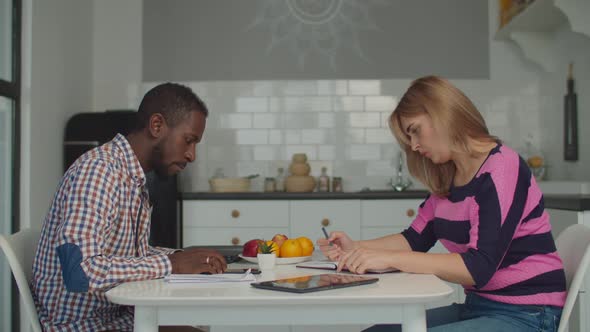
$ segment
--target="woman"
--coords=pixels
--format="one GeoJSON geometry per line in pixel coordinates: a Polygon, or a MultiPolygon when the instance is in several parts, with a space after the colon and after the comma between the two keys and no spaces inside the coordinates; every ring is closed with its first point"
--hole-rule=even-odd
{"type": "MultiPolygon", "coordinates": [[[[390,117],[390,125],[397,140],[406,153],[409,171],[429,189],[430,194],[419,208],[419,213],[409,228],[401,233],[363,241],[353,241],[343,232],[332,232],[328,239],[318,239],[318,246],[327,257],[338,262],[339,269],[345,266],[353,272],[362,274],[368,269],[396,268],[405,272],[434,274],[447,281],[463,285],[466,293],[466,302],[428,311],[428,331],[556,331],[566,295],[565,274],[552,237],[548,214],[544,210],[543,196],[524,161],[517,154],[489,133],[483,118],[469,99],[447,80],[432,75],[415,80],[404,95],[390,117]],[[442,254],[426,253],[439,239],[450,253],[442,254]]],[[[392,326],[374,326],[367,331],[392,331],[392,326]]]]}

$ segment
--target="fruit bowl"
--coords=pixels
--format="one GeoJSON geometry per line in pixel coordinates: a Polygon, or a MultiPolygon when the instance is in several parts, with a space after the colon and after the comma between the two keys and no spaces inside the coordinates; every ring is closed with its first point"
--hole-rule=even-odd
{"type": "MultiPolygon", "coordinates": [[[[311,255],[309,256],[289,257],[285,258],[281,258],[277,257],[276,260],[276,264],[278,265],[295,264],[311,260],[312,256],[311,255]]],[[[250,257],[244,256],[240,253],[238,256],[243,259],[249,262],[254,263],[258,263],[258,261],[257,257],[250,257]]]]}

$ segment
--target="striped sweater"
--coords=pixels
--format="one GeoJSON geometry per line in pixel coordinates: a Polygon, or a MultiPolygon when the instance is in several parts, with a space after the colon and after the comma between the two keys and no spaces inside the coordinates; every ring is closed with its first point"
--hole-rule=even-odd
{"type": "Polygon", "coordinates": [[[430,196],[421,204],[418,215],[409,228],[402,233],[414,251],[426,252],[439,240],[452,253],[459,253],[475,282],[475,286],[464,286],[466,292],[472,292],[483,297],[500,302],[515,304],[564,306],[566,294],[566,284],[562,261],[556,251],[548,215],[544,208],[543,196],[526,163],[516,152],[506,146],[498,145],[491,152],[473,179],[467,185],[451,188],[449,197],[430,196]]]}

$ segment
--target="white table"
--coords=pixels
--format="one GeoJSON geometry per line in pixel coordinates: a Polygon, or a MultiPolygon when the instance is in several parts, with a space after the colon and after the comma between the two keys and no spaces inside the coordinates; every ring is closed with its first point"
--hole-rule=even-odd
{"type": "MultiPolygon", "coordinates": [[[[381,279],[375,284],[302,294],[255,289],[246,283],[188,284],[168,284],[161,279],[146,281],[125,283],[110,290],[106,294],[109,300],[118,304],[135,306],[134,332],[157,332],[160,325],[297,325],[402,323],[403,331],[426,332],[425,305],[432,302],[442,300],[450,296],[453,290],[444,282],[432,275],[397,273],[374,275],[381,279]]],[[[334,272],[328,271],[296,268],[292,265],[279,265],[270,273],[265,272],[258,276],[259,281],[334,272]]]]}

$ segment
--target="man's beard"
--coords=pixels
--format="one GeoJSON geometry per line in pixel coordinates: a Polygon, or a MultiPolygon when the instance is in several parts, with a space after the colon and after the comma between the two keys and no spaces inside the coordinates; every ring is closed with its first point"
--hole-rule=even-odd
{"type": "Polygon", "coordinates": [[[170,175],[168,173],[168,168],[163,162],[163,154],[164,156],[163,148],[164,142],[162,141],[157,144],[157,145],[153,147],[150,158],[150,162],[153,167],[154,172],[158,178],[163,180],[167,179],[170,175]]]}

